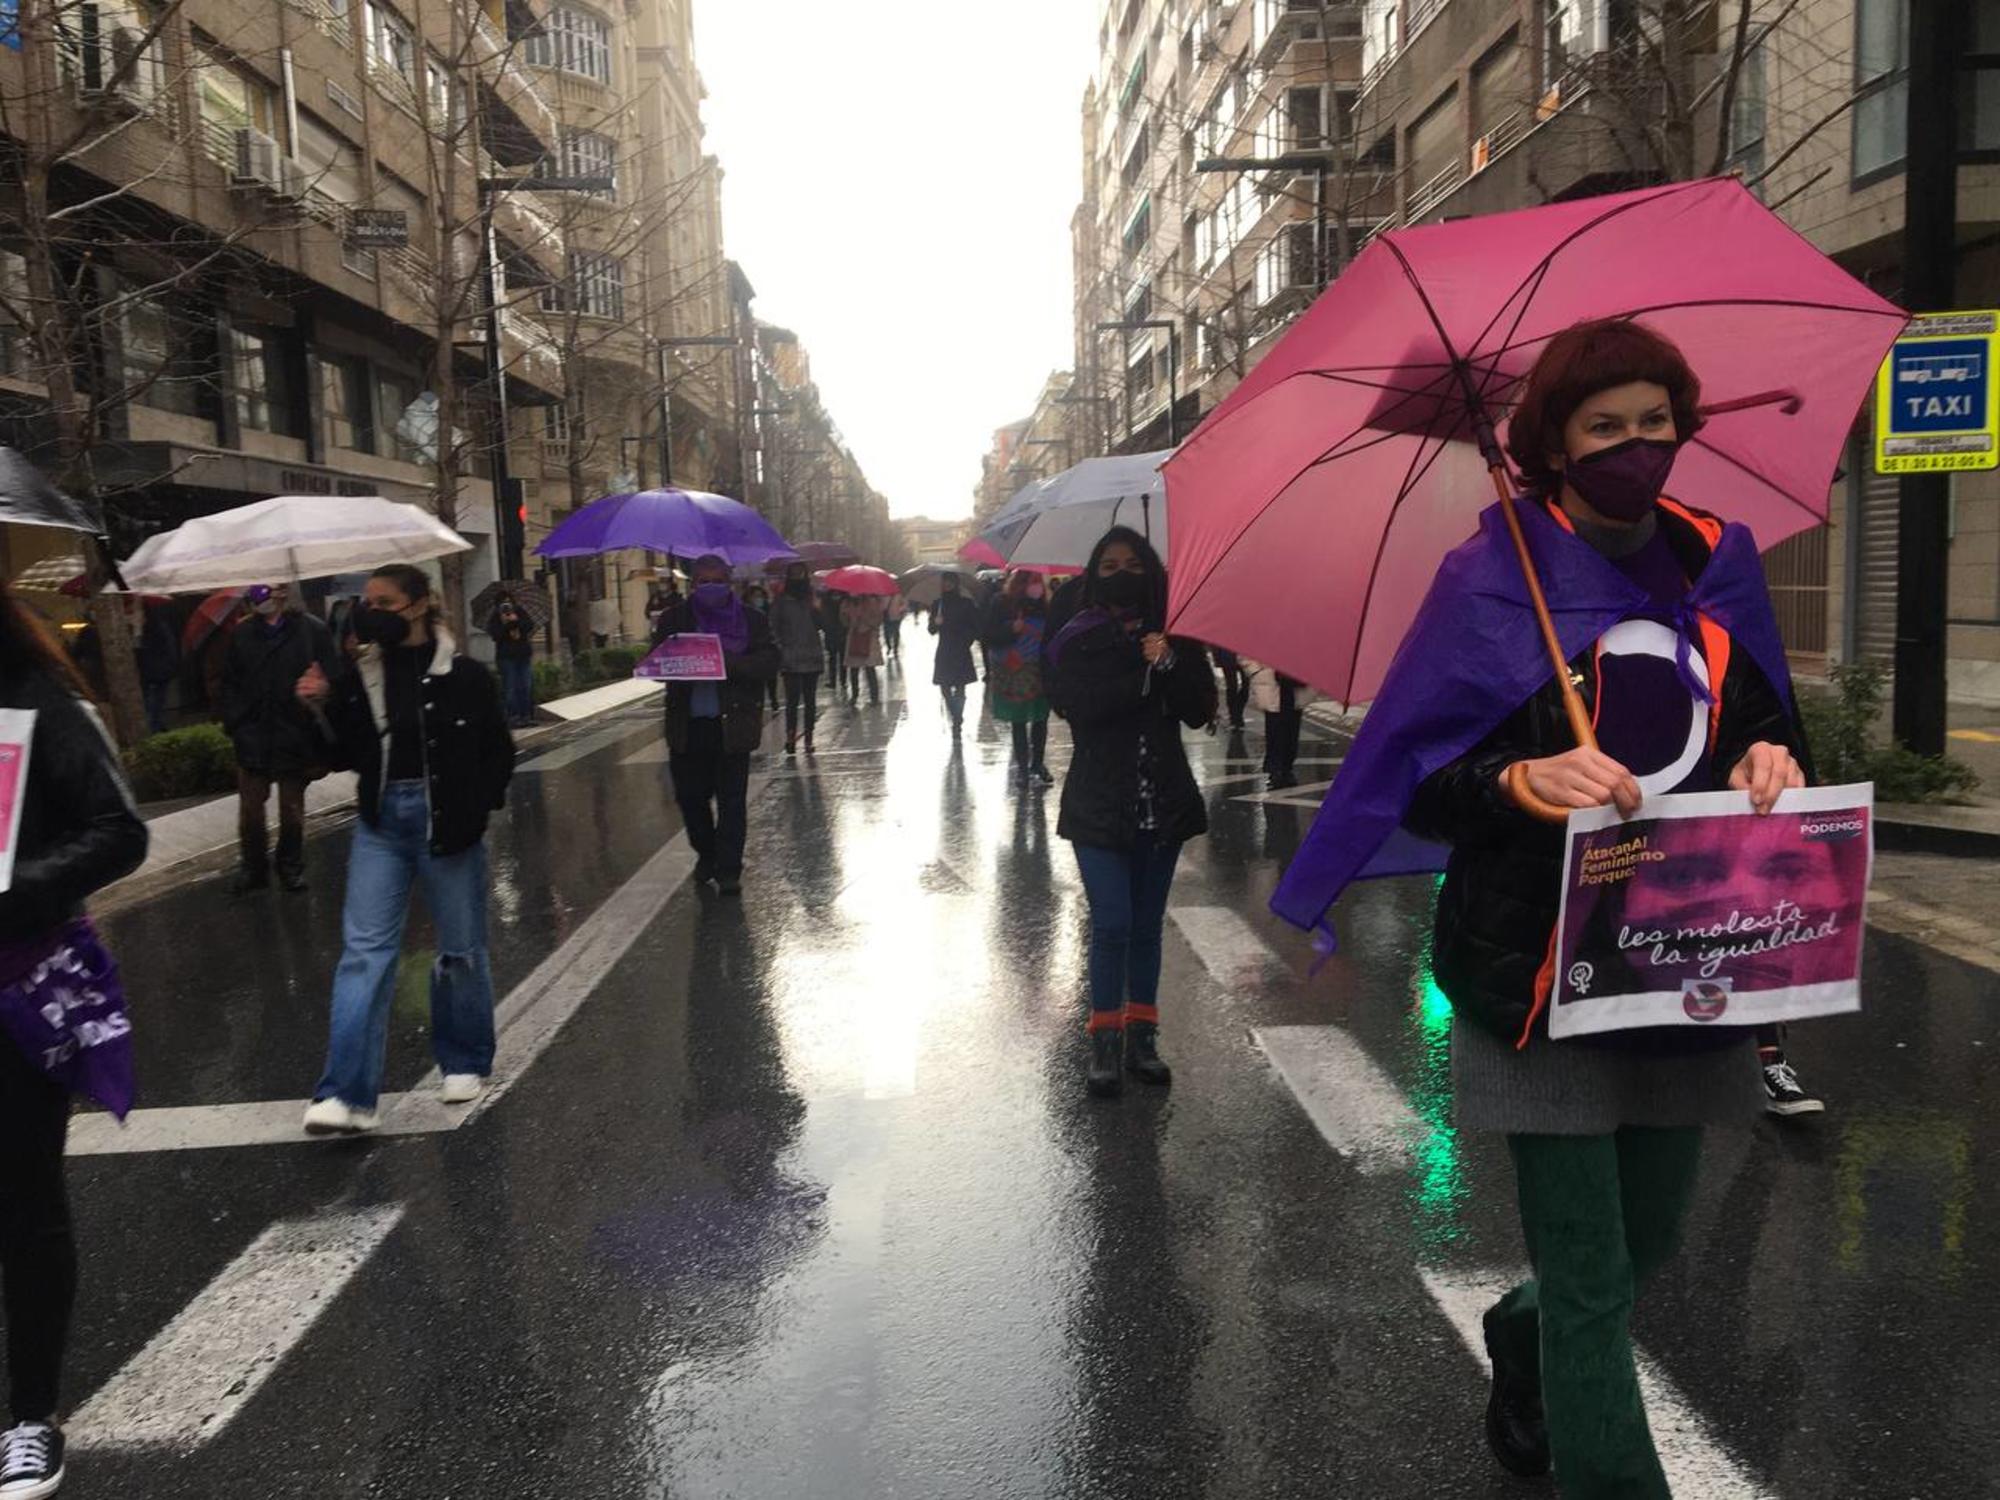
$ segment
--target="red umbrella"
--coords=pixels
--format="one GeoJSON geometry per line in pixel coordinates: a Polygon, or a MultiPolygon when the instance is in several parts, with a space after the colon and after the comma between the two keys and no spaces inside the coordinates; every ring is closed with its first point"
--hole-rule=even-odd
{"type": "Polygon", "coordinates": [[[247,590],[242,586],[215,591],[193,611],[183,628],[182,649],[185,654],[192,654],[235,612],[247,590]]]}
{"type": "Polygon", "coordinates": [[[824,580],[827,589],[850,595],[893,596],[901,592],[898,580],[894,575],[880,568],[867,565],[859,565],[834,569],[824,580]]]}
{"type": "Polygon", "coordinates": [[[964,561],[981,567],[1006,567],[1006,559],[991,543],[982,537],[975,536],[960,547],[957,555],[964,561]]]}

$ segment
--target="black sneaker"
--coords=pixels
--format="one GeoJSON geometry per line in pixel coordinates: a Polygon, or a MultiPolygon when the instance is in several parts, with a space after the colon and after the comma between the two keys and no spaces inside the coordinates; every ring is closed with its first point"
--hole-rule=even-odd
{"type": "Polygon", "coordinates": [[[64,1437],[57,1428],[45,1422],[27,1422],[13,1427],[0,1436],[0,1500],[41,1500],[58,1492],[64,1477],[64,1437]]]}
{"type": "Polygon", "coordinates": [[[269,872],[262,872],[242,867],[229,883],[230,895],[240,896],[266,889],[270,886],[269,872]]]}
{"type": "Polygon", "coordinates": [[[1824,1112],[1824,1102],[1802,1088],[1795,1069],[1787,1060],[1780,1056],[1763,1064],[1761,1068],[1765,1092],[1767,1114],[1785,1117],[1824,1112]]]}
{"type": "Polygon", "coordinates": [[[735,896],[740,895],[742,888],[742,882],[740,874],[733,873],[717,876],[717,886],[719,893],[725,896],[735,896]]]}
{"type": "Polygon", "coordinates": [[[1032,775],[1037,782],[1044,786],[1054,785],[1055,778],[1045,765],[1037,764],[1032,769],[1032,775]]]}
{"type": "Polygon", "coordinates": [[[1484,1339],[1492,1366],[1492,1387],[1483,1422],[1490,1449],[1501,1466],[1518,1477],[1533,1478],[1548,1474],[1552,1466],[1543,1403],[1538,1385],[1499,1354],[1489,1328],[1484,1339]]]}
{"type": "Polygon", "coordinates": [[[714,880],[716,876],[716,869],[713,861],[709,857],[703,856],[698,859],[692,875],[693,882],[698,885],[714,880]]]}

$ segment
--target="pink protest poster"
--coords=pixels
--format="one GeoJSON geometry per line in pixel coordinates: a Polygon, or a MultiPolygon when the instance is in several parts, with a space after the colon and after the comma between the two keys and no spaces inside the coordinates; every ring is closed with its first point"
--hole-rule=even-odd
{"type": "Polygon", "coordinates": [[[726,679],[726,666],[720,638],[714,634],[684,633],[667,636],[634,670],[635,677],[676,681],[721,681],[726,679]]]}
{"type": "Polygon", "coordinates": [[[33,730],[36,714],[34,710],[0,709],[0,842],[0,883],[0,892],[10,889],[33,730]]]}
{"type": "Polygon", "coordinates": [[[1741,791],[1656,797],[1629,821],[1609,807],[1570,816],[1549,1028],[1552,1038],[1652,1026],[1754,1025],[1859,1010],[1862,939],[1872,862],[1872,785],[1786,791],[1770,815],[1756,816],[1741,791]]]}

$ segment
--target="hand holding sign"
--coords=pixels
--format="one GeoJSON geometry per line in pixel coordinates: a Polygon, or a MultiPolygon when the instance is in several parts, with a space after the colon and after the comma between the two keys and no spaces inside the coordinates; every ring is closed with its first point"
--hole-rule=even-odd
{"type": "Polygon", "coordinates": [[[634,677],[672,681],[719,682],[727,679],[726,657],[719,636],[713,634],[683,633],[667,636],[634,670],[634,677]]]}

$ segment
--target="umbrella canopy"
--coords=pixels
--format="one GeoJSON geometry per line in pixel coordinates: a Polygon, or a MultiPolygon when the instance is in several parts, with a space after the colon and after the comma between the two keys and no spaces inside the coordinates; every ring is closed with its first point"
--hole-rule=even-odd
{"type": "Polygon", "coordinates": [[[183,627],[182,648],[184,653],[192,654],[237,611],[247,590],[247,585],[215,590],[191,613],[183,627]]]}
{"type": "Polygon", "coordinates": [[[16,591],[62,593],[85,569],[85,560],[81,554],[72,553],[45,559],[26,568],[12,580],[11,587],[16,591]]]}
{"type": "Polygon", "coordinates": [[[922,564],[901,574],[897,581],[902,591],[912,603],[926,607],[936,604],[942,590],[942,580],[948,576],[959,578],[961,588],[970,596],[981,588],[975,570],[970,567],[961,568],[939,564],[922,564]]]}
{"type": "Polygon", "coordinates": [[[830,570],[823,583],[828,590],[850,595],[892,596],[900,592],[897,577],[883,569],[868,565],[857,565],[830,570]]]}
{"type": "Polygon", "coordinates": [[[428,511],[381,497],[282,496],[195,519],[144,542],[124,565],[123,574],[131,589],[175,593],[327,576],[397,563],[419,563],[470,549],[471,544],[428,511]]]}
{"type": "Polygon", "coordinates": [[[469,618],[477,625],[482,625],[504,598],[511,598],[520,610],[529,617],[538,628],[545,627],[551,618],[553,610],[546,590],[526,580],[496,580],[485,587],[475,596],[468,607],[469,618]]]}
{"type": "Polygon", "coordinates": [[[1248,654],[1349,704],[1372,698],[1444,555],[1470,536],[1495,490],[1475,439],[1477,415],[1499,415],[1551,336],[1584,319],[1630,315],[1675,340],[1702,382],[1710,422],[1678,455],[1668,493],[1750,527],[1765,548],[1825,518],[1830,483],[1856,411],[1906,316],[1826,258],[1732,179],[1700,181],[1395,232],[1375,239],[1165,466],[1177,555],[1169,586],[1172,629],[1248,654]]]}
{"type": "Polygon", "coordinates": [[[807,561],[814,569],[835,568],[859,564],[861,560],[860,554],[843,542],[804,541],[794,545],[792,549],[800,560],[807,561]]]}
{"type": "Polygon", "coordinates": [[[1088,458],[1057,475],[1020,490],[978,537],[1006,565],[1043,565],[1082,569],[1097,541],[1113,526],[1124,525],[1147,535],[1164,560],[1169,558],[1169,540],[1164,490],[1159,468],[1174,450],[1088,458]]]}
{"type": "Polygon", "coordinates": [[[44,474],[15,449],[0,446],[0,522],[51,527],[100,535],[106,530],[101,508],[93,502],[80,501],[60,493],[44,474]]]}
{"type": "Polygon", "coordinates": [[[961,546],[958,553],[960,559],[975,567],[1004,567],[1006,560],[992,543],[982,536],[975,536],[961,546]]]}
{"type": "Polygon", "coordinates": [[[796,555],[790,545],[752,508],[728,497],[699,491],[664,488],[606,496],[590,503],[559,525],[535,550],[540,555],[552,558],[591,556],[625,549],[648,549],[693,558],[712,553],[730,564],[761,564],[773,558],[788,559],[796,555]]]}

